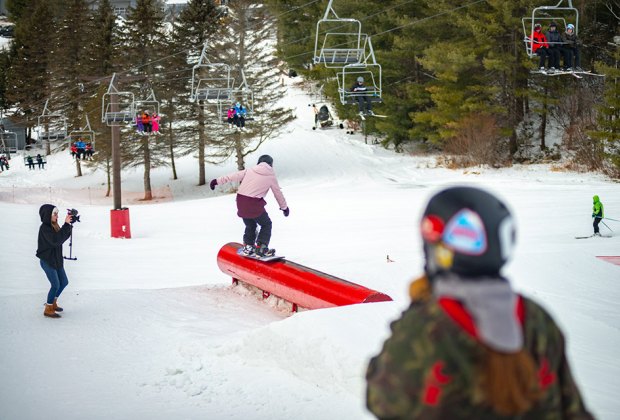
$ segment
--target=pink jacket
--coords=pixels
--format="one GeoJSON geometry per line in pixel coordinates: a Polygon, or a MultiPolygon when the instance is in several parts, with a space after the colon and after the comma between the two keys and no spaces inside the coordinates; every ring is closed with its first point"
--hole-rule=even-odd
{"type": "Polygon", "coordinates": [[[254,167],[228,175],[217,178],[218,185],[233,182],[241,182],[238,192],[238,195],[262,200],[271,188],[281,210],[286,209],[287,204],[279,185],[273,168],[264,161],[254,167]]]}
{"type": "Polygon", "coordinates": [[[232,118],[235,116],[235,112],[236,113],[234,108],[229,108],[227,112],[227,118],[232,118]]]}

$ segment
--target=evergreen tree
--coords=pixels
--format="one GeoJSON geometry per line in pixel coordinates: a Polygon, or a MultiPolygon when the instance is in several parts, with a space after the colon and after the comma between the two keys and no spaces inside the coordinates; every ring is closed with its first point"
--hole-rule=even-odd
{"type": "Polygon", "coordinates": [[[119,51],[115,45],[119,44],[117,37],[116,18],[109,0],[101,0],[93,14],[93,22],[90,39],[88,45],[89,53],[88,72],[89,76],[84,84],[86,93],[92,97],[87,104],[85,112],[88,114],[91,126],[96,136],[95,153],[92,160],[85,162],[87,166],[103,169],[106,173],[107,187],[106,196],[110,196],[112,176],[111,128],[101,121],[102,111],[101,107],[103,94],[107,91],[109,80],[114,71],[119,51]]]}
{"type": "MultiPolygon", "coordinates": [[[[253,114],[254,120],[247,123],[248,132],[237,132],[231,136],[225,137],[216,156],[222,158],[234,155],[240,170],[245,168],[245,156],[257,150],[262,143],[275,136],[282,130],[284,125],[293,118],[291,110],[281,106],[278,102],[285,94],[285,88],[280,82],[282,73],[275,56],[275,22],[263,5],[251,0],[238,0],[233,5],[233,17],[228,24],[217,45],[212,52],[220,62],[228,63],[234,71],[237,87],[241,85],[243,72],[247,82],[254,95],[253,114]]],[[[221,121],[221,116],[216,120],[221,121]]]]}
{"type": "Polygon", "coordinates": [[[32,129],[37,123],[37,118],[41,113],[46,99],[49,95],[50,82],[48,70],[49,54],[48,44],[50,28],[54,28],[54,21],[48,2],[44,0],[29,0],[27,9],[30,13],[17,14],[21,18],[15,22],[15,32],[11,52],[12,57],[11,64],[7,77],[7,99],[15,108],[15,115],[22,117],[28,129],[27,136],[30,142],[32,129]]]}
{"type": "MultiPolygon", "coordinates": [[[[608,162],[609,166],[607,168],[610,174],[615,177],[620,177],[620,70],[619,66],[620,60],[620,41],[615,44],[615,50],[612,54],[613,65],[607,64],[599,63],[597,68],[606,75],[606,80],[604,97],[604,101],[598,109],[599,113],[598,124],[598,130],[593,133],[593,138],[598,142],[594,146],[595,150],[599,152],[600,159],[608,162]]],[[[618,10],[620,13],[620,4],[618,10]]]]}
{"type": "MultiPolygon", "coordinates": [[[[205,164],[206,160],[205,151],[207,143],[207,137],[204,110],[200,103],[190,103],[189,99],[191,87],[191,68],[199,59],[199,53],[205,43],[210,41],[214,38],[222,23],[220,12],[212,0],[191,0],[176,21],[172,35],[174,51],[185,51],[173,56],[167,69],[171,74],[162,85],[164,104],[168,126],[164,133],[167,135],[170,151],[171,163],[174,164],[174,144],[180,146],[180,154],[197,153],[198,169],[198,185],[204,185],[206,181],[205,164]],[[181,124],[172,131],[174,120],[183,121],[191,121],[191,124],[181,124]]],[[[210,131],[211,141],[217,141],[216,133],[210,131]]]]}
{"type": "MultiPolygon", "coordinates": [[[[61,112],[66,118],[69,126],[74,130],[80,130],[84,120],[84,103],[87,99],[83,81],[88,74],[90,53],[90,39],[93,29],[93,20],[86,0],[71,0],[65,3],[66,8],[62,17],[58,22],[59,29],[56,34],[55,39],[51,41],[52,46],[50,55],[51,89],[50,96],[57,107],[57,112],[61,112]]],[[[81,159],[75,159],[77,176],[82,176],[81,159]]]]}
{"type": "MultiPolygon", "coordinates": [[[[134,76],[142,76],[144,81],[139,84],[133,84],[132,89],[138,92],[136,104],[138,113],[147,109],[140,109],[140,100],[146,100],[153,90],[157,98],[157,83],[163,78],[164,68],[160,60],[163,56],[163,46],[167,40],[164,25],[164,14],[161,1],[155,0],[137,0],[135,8],[130,7],[124,27],[123,39],[124,65],[131,68],[127,73],[134,76]]],[[[166,164],[166,147],[163,141],[156,141],[156,135],[147,135],[139,136],[134,132],[134,142],[123,142],[124,151],[123,165],[128,166],[144,166],[144,200],[151,200],[153,196],[150,175],[151,169],[166,164]]],[[[154,108],[150,108],[151,113],[154,108]]]]}

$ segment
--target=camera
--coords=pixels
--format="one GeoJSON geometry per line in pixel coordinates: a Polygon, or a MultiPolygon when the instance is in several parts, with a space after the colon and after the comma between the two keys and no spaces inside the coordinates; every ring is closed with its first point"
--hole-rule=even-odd
{"type": "Polygon", "coordinates": [[[80,222],[80,217],[78,214],[78,210],[74,209],[67,209],[68,215],[71,215],[71,224],[75,223],[76,222],[80,222]]]}

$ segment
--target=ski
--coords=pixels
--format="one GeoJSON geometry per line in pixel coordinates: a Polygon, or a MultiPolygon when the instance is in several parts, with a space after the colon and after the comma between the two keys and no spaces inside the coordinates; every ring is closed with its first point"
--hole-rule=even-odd
{"type": "Polygon", "coordinates": [[[576,71],[573,73],[591,76],[602,77],[606,77],[604,76],[606,75],[602,74],[593,73],[589,71],[576,71]]]}
{"type": "Polygon", "coordinates": [[[357,115],[359,115],[361,119],[365,121],[366,119],[366,117],[375,117],[382,118],[386,118],[389,116],[377,114],[374,113],[370,114],[365,114],[361,112],[357,115]]]}
{"type": "Polygon", "coordinates": [[[596,237],[606,238],[610,238],[613,236],[609,235],[590,235],[588,236],[576,236],[575,239],[584,239],[596,237]]]}

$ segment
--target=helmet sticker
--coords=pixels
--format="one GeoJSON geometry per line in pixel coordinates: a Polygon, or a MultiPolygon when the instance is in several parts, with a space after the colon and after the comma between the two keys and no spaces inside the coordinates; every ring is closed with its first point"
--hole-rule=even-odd
{"type": "Polygon", "coordinates": [[[515,235],[516,237],[514,222],[510,216],[503,219],[500,224],[498,230],[499,239],[501,255],[502,260],[506,261],[512,254],[515,242],[515,235]]]}
{"type": "Polygon", "coordinates": [[[423,239],[429,242],[434,243],[438,242],[441,238],[444,230],[444,222],[438,215],[431,214],[423,218],[421,225],[421,231],[423,239]]]}
{"type": "Polygon", "coordinates": [[[454,215],[447,224],[443,236],[443,243],[448,247],[457,252],[470,255],[481,255],[487,250],[487,237],[484,225],[479,215],[471,210],[467,209],[463,209],[454,215]]]}

